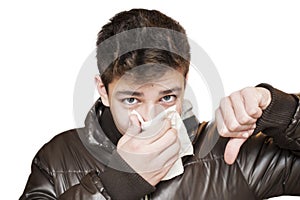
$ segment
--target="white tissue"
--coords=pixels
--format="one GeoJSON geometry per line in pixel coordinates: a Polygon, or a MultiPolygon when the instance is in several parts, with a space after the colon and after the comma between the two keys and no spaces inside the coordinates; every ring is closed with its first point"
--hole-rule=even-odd
{"type": "Polygon", "coordinates": [[[176,112],[176,105],[175,105],[171,107],[158,114],[155,118],[149,121],[144,122],[143,118],[141,116],[137,111],[133,110],[131,114],[136,114],[138,118],[141,123],[141,126],[142,130],[146,130],[146,129],[156,125],[159,121],[163,120],[165,117],[169,117],[171,119],[171,123],[172,127],[173,128],[177,130],[179,140],[181,144],[181,147],[179,153],[179,158],[174,164],[166,175],[162,180],[168,180],[183,173],[184,169],[183,164],[181,158],[184,156],[189,155],[193,155],[193,147],[187,133],[187,131],[181,118],[178,112],[176,112]]]}

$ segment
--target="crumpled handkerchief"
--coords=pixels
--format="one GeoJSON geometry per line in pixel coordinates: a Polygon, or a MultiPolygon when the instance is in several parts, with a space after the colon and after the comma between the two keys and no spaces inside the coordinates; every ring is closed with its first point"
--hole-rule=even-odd
{"type": "Polygon", "coordinates": [[[183,164],[181,158],[184,156],[189,155],[193,155],[193,147],[191,142],[188,136],[187,131],[181,118],[179,114],[176,110],[176,105],[174,105],[165,110],[157,115],[154,119],[145,122],[141,116],[137,111],[133,110],[131,114],[136,114],[141,124],[142,131],[143,130],[145,130],[151,127],[156,125],[158,121],[160,121],[167,117],[171,119],[172,128],[175,128],[177,131],[179,140],[181,144],[181,147],[179,153],[179,158],[174,164],[166,175],[162,180],[168,180],[181,174],[184,172],[183,164]]]}

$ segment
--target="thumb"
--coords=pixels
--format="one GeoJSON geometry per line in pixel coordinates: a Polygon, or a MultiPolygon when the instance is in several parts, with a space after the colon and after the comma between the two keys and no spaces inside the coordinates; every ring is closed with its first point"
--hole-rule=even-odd
{"type": "Polygon", "coordinates": [[[247,139],[248,138],[231,138],[228,142],[225,149],[224,158],[226,163],[230,165],[234,163],[238,155],[240,148],[242,145],[247,139]]]}

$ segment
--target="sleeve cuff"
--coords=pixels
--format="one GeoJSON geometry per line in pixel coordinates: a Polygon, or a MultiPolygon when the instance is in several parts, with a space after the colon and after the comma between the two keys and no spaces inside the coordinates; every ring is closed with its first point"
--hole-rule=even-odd
{"type": "Polygon", "coordinates": [[[118,200],[129,199],[140,199],[146,195],[154,191],[155,187],[150,184],[132,169],[120,156],[117,152],[115,152],[109,165],[105,168],[103,172],[99,174],[101,180],[105,189],[110,196],[114,199],[118,200]]]}
{"type": "Polygon", "coordinates": [[[277,133],[279,133],[285,130],[291,122],[292,119],[298,104],[298,100],[296,96],[289,94],[283,92],[275,88],[268,84],[264,83],[258,85],[255,87],[261,87],[265,88],[269,90],[271,94],[271,101],[269,105],[263,112],[262,116],[258,119],[256,128],[254,132],[255,133],[257,133],[261,131],[266,134],[272,136],[277,133]]]}

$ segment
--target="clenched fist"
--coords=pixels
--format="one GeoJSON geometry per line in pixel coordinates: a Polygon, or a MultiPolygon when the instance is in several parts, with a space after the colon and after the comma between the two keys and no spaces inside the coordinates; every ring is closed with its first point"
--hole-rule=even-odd
{"type": "Polygon", "coordinates": [[[258,87],[248,87],[241,90],[237,91],[226,97],[222,99],[218,108],[215,113],[216,117],[217,127],[220,136],[225,137],[229,137],[230,139],[226,147],[224,155],[225,162],[228,164],[233,164],[236,159],[239,152],[240,148],[245,141],[251,136],[256,126],[256,121],[261,117],[263,110],[267,108],[271,101],[271,96],[270,91],[264,88],[258,87]]]}

